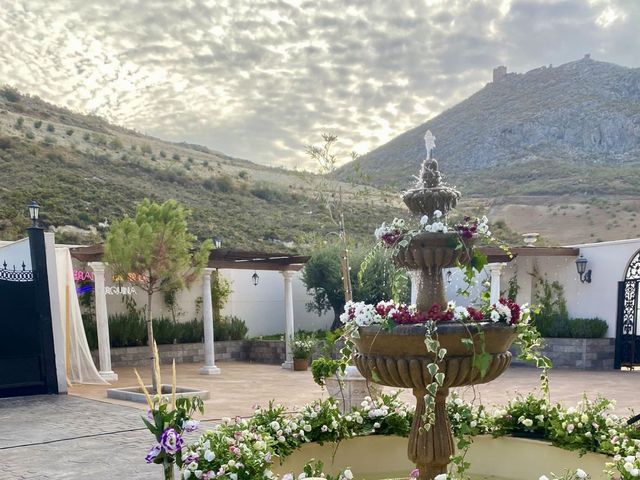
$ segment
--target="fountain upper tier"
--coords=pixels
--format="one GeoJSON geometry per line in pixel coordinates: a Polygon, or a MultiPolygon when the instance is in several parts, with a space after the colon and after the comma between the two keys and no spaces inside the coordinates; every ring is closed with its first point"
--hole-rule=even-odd
{"type": "Polygon", "coordinates": [[[438,164],[436,160],[426,158],[422,164],[417,186],[403,193],[402,198],[404,202],[412,213],[419,216],[428,215],[430,219],[433,218],[433,213],[438,209],[445,215],[456,206],[461,195],[460,192],[444,183],[441,174],[438,169],[438,164]]]}

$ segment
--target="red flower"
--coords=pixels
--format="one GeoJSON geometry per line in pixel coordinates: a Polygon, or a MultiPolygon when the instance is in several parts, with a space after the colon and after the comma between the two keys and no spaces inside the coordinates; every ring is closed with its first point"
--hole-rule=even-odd
{"type": "Polygon", "coordinates": [[[520,306],[511,299],[500,298],[499,303],[508,307],[511,313],[511,317],[510,324],[517,324],[520,319],[520,306]]]}
{"type": "Polygon", "coordinates": [[[483,321],[484,320],[484,316],[483,312],[479,310],[472,307],[467,307],[467,311],[471,319],[477,322],[483,321]]]}

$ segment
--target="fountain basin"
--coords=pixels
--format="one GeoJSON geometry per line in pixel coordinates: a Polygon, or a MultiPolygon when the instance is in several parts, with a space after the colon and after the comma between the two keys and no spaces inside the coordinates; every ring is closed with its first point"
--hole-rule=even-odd
{"type": "MultiPolygon", "coordinates": [[[[578,452],[566,450],[552,446],[549,442],[524,438],[479,436],[473,438],[473,442],[468,451],[466,459],[471,465],[469,472],[473,480],[537,480],[541,475],[553,472],[560,474],[569,469],[581,468],[591,475],[592,480],[605,480],[607,477],[601,473],[610,457],[602,454],[588,453],[581,457],[578,452]]],[[[414,466],[407,458],[406,453],[408,439],[402,437],[373,435],[344,440],[338,444],[326,443],[322,445],[315,443],[306,444],[284,459],[281,465],[274,465],[272,470],[276,473],[301,472],[303,467],[310,459],[321,460],[324,464],[325,473],[335,475],[347,468],[351,468],[356,480],[406,479],[414,466]]]]}
{"type": "MultiPolygon", "coordinates": [[[[434,356],[428,352],[424,343],[426,328],[418,325],[399,325],[389,332],[377,326],[359,327],[359,338],[354,339],[357,351],[354,355],[354,362],[363,376],[377,383],[394,387],[422,389],[432,381],[426,365],[434,361],[434,356]]],[[[489,382],[501,374],[511,363],[511,354],[507,351],[516,338],[515,328],[506,324],[482,322],[478,325],[485,336],[483,341],[475,325],[465,325],[458,323],[439,323],[437,333],[441,347],[446,348],[447,353],[444,359],[438,362],[440,369],[445,375],[444,388],[489,382]],[[483,350],[492,356],[491,362],[485,376],[473,366],[473,357],[474,351],[479,353],[483,350]],[[473,346],[463,344],[462,339],[471,339],[473,346]]]]}
{"type": "Polygon", "coordinates": [[[441,233],[427,232],[423,232],[414,236],[406,247],[400,247],[394,259],[396,264],[411,270],[434,270],[453,267],[459,263],[464,264],[469,263],[471,250],[475,242],[475,238],[465,239],[463,241],[466,248],[458,248],[460,240],[458,233],[454,232],[441,233]]]}

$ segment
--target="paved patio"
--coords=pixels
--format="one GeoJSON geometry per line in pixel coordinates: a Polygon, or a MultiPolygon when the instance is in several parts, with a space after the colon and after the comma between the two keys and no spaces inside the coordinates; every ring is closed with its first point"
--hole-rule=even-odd
{"type": "MultiPolygon", "coordinates": [[[[0,399],[0,464],[3,470],[3,480],[31,479],[58,480],[90,478],[100,480],[160,478],[159,467],[146,465],[143,458],[151,443],[151,437],[142,426],[140,416],[145,410],[145,405],[106,399],[105,386],[74,386],[68,396],[43,396],[7,399],[0,399]]],[[[283,370],[278,366],[229,362],[220,364],[222,375],[207,377],[197,374],[199,365],[178,365],[178,384],[210,389],[211,399],[206,401],[204,426],[211,425],[224,416],[249,415],[254,404],[265,404],[273,398],[291,408],[317,398],[324,393],[313,383],[310,372],[292,372],[283,370]]],[[[617,411],[624,415],[630,407],[640,410],[637,394],[640,389],[640,372],[589,372],[558,370],[551,373],[552,400],[574,403],[580,399],[583,391],[592,396],[599,394],[618,399],[617,411]]],[[[491,384],[478,387],[475,393],[485,404],[507,401],[518,391],[526,393],[537,386],[539,373],[533,368],[513,367],[491,384]]],[[[131,386],[135,384],[132,368],[117,369],[120,376],[117,386],[131,386]]],[[[163,368],[166,383],[170,378],[170,367],[163,368]]],[[[474,392],[469,389],[462,393],[470,399],[474,392]]],[[[402,392],[403,397],[411,401],[411,392],[402,392]]]]}

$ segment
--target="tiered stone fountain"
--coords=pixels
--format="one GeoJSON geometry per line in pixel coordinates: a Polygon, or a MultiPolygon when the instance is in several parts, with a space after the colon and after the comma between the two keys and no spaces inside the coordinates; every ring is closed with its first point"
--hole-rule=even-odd
{"type": "MultiPolygon", "coordinates": [[[[445,377],[442,387],[438,389],[435,400],[435,422],[429,430],[425,429],[422,418],[425,411],[424,398],[433,379],[426,367],[435,360],[434,355],[428,352],[425,345],[426,327],[417,325],[401,325],[388,332],[377,326],[361,327],[355,341],[357,349],[353,359],[359,371],[369,380],[388,386],[412,389],[416,399],[416,410],[409,441],[408,456],[420,471],[419,480],[430,480],[440,473],[445,473],[451,456],[455,451],[445,402],[450,388],[485,383],[493,380],[505,371],[512,359],[508,349],[516,337],[513,327],[502,324],[483,323],[484,339],[482,343],[475,329],[455,322],[438,323],[437,334],[441,347],[448,349],[445,358],[437,362],[445,377]],[[474,351],[479,352],[483,349],[492,357],[484,377],[473,364],[474,351]],[[462,343],[465,338],[473,341],[473,347],[462,343]]],[[[457,232],[441,233],[423,232],[414,237],[407,246],[399,250],[394,260],[399,265],[415,271],[419,275],[417,305],[418,311],[427,311],[433,304],[446,305],[441,269],[469,263],[474,243],[474,238],[465,241],[465,248],[459,249],[457,232]]],[[[434,211],[439,210],[445,215],[455,207],[460,197],[460,192],[442,182],[437,162],[428,154],[434,145],[432,133],[426,132],[427,157],[423,163],[417,185],[403,194],[403,200],[411,212],[419,217],[426,215],[433,219],[434,211]]]]}

